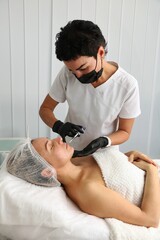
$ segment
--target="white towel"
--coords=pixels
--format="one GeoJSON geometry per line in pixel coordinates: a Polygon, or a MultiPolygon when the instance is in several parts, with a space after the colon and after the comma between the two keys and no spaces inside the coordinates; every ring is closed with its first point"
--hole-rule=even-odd
{"type": "Polygon", "coordinates": [[[160,240],[160,228],[156,228],[150,227],[150,228],[139,226],[128,224],[116,219],[112,218],[107,218],[109,219],[105,219],[110,229],[110,240],[160,240]]]}
{"type": "MultiPolygon", "coordinates": [[[[109,188],[118,192],[127,199],[139,207],[142,199],[143,191],[144,186],[145,172],[129,162],[127,156],[122,153],[118,150],[110,148],[97,152],[93,154],[93,156],[100,168],[104,179],[106,184],[109,188]]],[[[157,228],[149,228],[128,224],[116,219],[112,218],[105,218],[106,221],[110,228],[110,240],[160,240],[160,228],[156,229],[157,228]]]]}
{"type": "Polygon", "coordinates": [[[127,156],[119,151],[119,150],[114,149],[110,148],[112,149],[105,149],[101,151],[94,153],[93,156],[100,168],[106,184],[110,189],[114,190],[133,203],[139,206],[141,202],[143,192],[144,180],[145,172],[129,162],[127,156]]]}

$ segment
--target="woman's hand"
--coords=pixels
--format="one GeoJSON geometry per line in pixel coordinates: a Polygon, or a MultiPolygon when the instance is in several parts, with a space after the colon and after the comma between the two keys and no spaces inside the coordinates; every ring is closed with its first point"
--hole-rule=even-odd
{"type": "Polygon", "coordinates": [[[132,163],[139,168],[147,172],[147,171],[151,170],[154,171],[152,170],[157,171],[158,171],[156,166],[145,161],[141,159],[137,159],[139,160],[134,160],[132,163]]]}
{"type": "Polygon", "coordinates": [[[136,151],[131,151],[124,154],[127,156],[128,156],[129,163],[130,161],[131,163],[136,160],[140,160],[141,159],[146,162],[155,165],[153,166],[158,166],[156,164],[151,158],[144,154],[140,152],[136,151]]]}

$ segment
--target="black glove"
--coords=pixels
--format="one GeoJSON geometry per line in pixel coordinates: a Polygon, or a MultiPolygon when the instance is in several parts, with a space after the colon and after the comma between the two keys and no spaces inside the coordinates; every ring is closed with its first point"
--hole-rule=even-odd
{"type": "Polygon", "coordinates": [[[52,131],[58,133],[62,138],[65,143],[65,138],[66,136],[73,137],[78,133],[76,132],[83,133],[84,133],[84,128],[82,126],[73,124],[69,122],[64,123],[59,120],[57,121],[56,121],[52,128],[52,131]]]}
{"type": "Polygon", "coordinates": [[[75,150],[73,155],[72,158],[77,157],[81,157],[90,155],[96,151],[100,148],[106,147],[107,146],[109,141],[108,142],[108,138],[104,137],[99,137],[88,144],[87,147],[86,147],[82,150],[81,151],[75,150]]]}

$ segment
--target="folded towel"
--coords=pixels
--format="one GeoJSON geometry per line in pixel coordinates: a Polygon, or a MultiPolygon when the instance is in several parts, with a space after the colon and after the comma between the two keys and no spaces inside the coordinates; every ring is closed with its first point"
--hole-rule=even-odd
{"type": "Polygon", "coordinates": [[[141,201],[142,199],[144,183],[145,172],[134,165],[128,161],[128,157],[124,154],[118,150],[110,148],[111,149],[108,148],[101,151],[94,153],[93,156],[100,168],[107,187],[119,193],[124,197],[130,201],[138,206],[140,206],[141,201]]]}
{"type": "MultiPolygon", "coordinates": [[[[110,148],[106,148],[93,154],[93,156],[100,168],[105,182],[107,187],[119,193],[124,197],[134,204],[140,206],[143,194],[145,176],[145,172],[129,162],[127,156],[118,150],[110,148]]],[[[106,218],[105,220],[108,225],[110,229],[110,240],[160,240],[160,228],[156,229],[157,228],[149,228],[128,224],[116,219],[112,218],[106,218]]]]}

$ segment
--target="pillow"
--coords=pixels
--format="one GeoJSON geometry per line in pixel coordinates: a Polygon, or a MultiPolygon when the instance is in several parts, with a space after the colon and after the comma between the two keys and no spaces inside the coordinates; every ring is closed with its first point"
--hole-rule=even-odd
{"type": "Polygon", "coordinates": [[[18,142],[22,139],[24,138],[0,138],[0,167],[2,163],[10,151],[11,150],[13,149],[18,142]]]}
{"type": "Polygon", "coordinates": [[[1,165],[7,156],[9,152],[7,151],[0,151],[0,167],[1,165]]]}
{"type": "Polygon", "coordinates": [[[104,240],[109,240],[109,229],[106,223],[103,219],[84,213],[70,200],[61,186],[48,188],[34,185],[14,176],[7,172],[6,167],[6,162],[5,160],[0,171],[0,204],[1,208],[0,215],[0,234],[14,240],[20,240],[24,239],[29,240],[42,240],[46,239],[51,240],[67,239],[72,240],[79,240],[83,239],[88,240],[95,240],[99,239],[104,240]]]}

